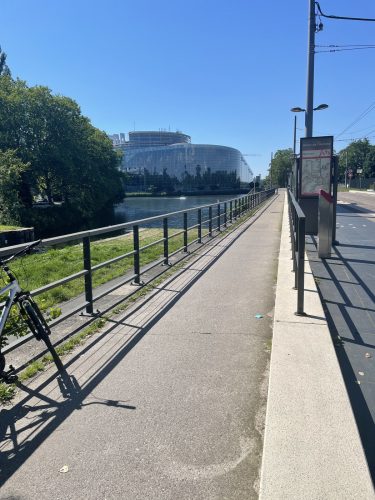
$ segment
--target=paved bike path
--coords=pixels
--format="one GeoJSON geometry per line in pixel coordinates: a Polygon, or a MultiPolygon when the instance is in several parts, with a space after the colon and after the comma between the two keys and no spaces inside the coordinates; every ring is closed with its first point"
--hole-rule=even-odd
{"type": "Polygon", "coordinates": [[[274,198],[250,221],[225,237],[213,240],[179,272],[130,309],[111,319],[104,330],[93,337],[80,349],[64,360],[67,374],[58,380],[52,367],[22,390],[14,407],[1,411],[1,480],[3,484],[0,498],[45,499],[206,499],[257,499],[268,377],[268,365],[282,214],[284,195],[274,198]]]}

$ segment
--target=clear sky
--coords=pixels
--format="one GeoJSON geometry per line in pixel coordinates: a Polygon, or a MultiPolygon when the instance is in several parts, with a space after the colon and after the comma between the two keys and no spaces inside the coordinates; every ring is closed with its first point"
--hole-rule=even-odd
{"type": "MultiPolygon", "coordinates": [[[[247,159],[254,173],[266,175],[272,151],[293,146],[293,116],[290,107],[306,105],[307,32],[308,0],[225,0],[0,0],[1,18],[0,45],[7,54],[7,61],[14,77],[19,77],[31,85],[47,85],[53,92],[71,97],[77,101],[94,126],[111,133],[135,130],[179,130],[190,135],[193,143],[233,146],[248,155],[247,159]]],[[[375,49],[315,54],[315,105],[329,103],[329,109],[314,113],[314,135],[338,135],[375,101],[375,49]]],[[[316,35],[316,44],[323,45],[375,44],[375,23],[354,22],[322,19],[325,29],[316,35]]],[[[327,14],[375,18],[375,0],[320,0],[322,11],[327,14]]],[[[368,136],[372,143],[375,137],[375,109],[338,137],[335,146],[337,151],[349,144],[343,140],[368,136]]],[[[302,112],[298,116],[298,134],[303,136],[304,116],[302,112]]]]}

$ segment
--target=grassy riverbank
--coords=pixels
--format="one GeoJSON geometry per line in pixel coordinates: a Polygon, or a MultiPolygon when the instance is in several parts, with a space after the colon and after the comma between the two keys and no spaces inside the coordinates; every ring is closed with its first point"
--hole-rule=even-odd
{"type": "MultiPolygon", "coordinates": [[[[54,248],[16,260],[12,263],[11,267],[18,279],[22,288],[30,290],[36,289],[76,273],[83,269],[83,248],[81,243],[60,248],[54,248]]],[[[102,240],[91,243],[91,265],[93,266],[127,253],[133,251],[133,242],[132,233],[118,237],[102,240]]],[[[81,277],[37,296],[36,300],[43,309],[49,308],[75,297],[84,292],[84,278],[81,277]]],[[[93,272],[93,286],[95,287],[113,279],[124,275],[133,269],[133,255],[93,272]]],[[[141,254],[141,267],[161,258],[163,254],[163,241],[144,250],[141,254]]],[[[162,229],[145,229],[140,232],[140,246],[144,247],[162,238],[162,229]]],[[[183,234],[173,237],[169,242],[169,250],[170,254],[183,246],[183,234]]],[[[197,229],[189,231],[189,242],[197,238],[197,229]]],[[[175,234],[179,230],[170,230],[170,235],[175,234]]]]}
{"type": "Polygon", "coordinates": [[[18,226],[6,225],[1,225],[0,223],[0,232],[2,232],[14,230],[22,229],[22,228],[18,226]]]}

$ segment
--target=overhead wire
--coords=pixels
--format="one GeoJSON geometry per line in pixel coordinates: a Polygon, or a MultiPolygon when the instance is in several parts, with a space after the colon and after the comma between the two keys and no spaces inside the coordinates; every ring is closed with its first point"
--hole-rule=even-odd
{"type": "Polygon", "coordinates": [[[375,46],[375,44],[349,44],[335,45],[337,44],[322,45],[318,44],[320,45],[315,45],[315,47],[321,47],[325,48],[336,47],[362,47],[375,46]]]}
{"type": "Polygon", "coordinates": [[[374,138],[375,136],[375,135],[368,135],[364,137],[351,138],[343,139],[335,139],[335,142],[352,142],[361,140],[365,139],[374,138]]]}
{"type": "Polygon", "coordinates": [[[375,101],[367,107],[356,119],[345,128],[338,134],[337,133],[335,137],[337,138],[344,134],[344,133],[357,123],[370,113],[372,111],[375,109],[375,101]]]}
{"type": "MultiPolygon", "coordinates": [[[[316,53],[348,51],[374,49],[375,45],[371,44],[353,44],[349,45],[330,45],[326,46],[322,45],[316,45],[314,48],[314,52],[316,53]],[[315,52],[315,47],[323,48],[329,49],[327,50],[319,50],[315,52]]],[[[316,10],[317,8],[316,16],[319,17],[320,22],[318,30],[319,31],[324,28],[321,22],[321,17],[342,20],[362,21],[371,22],[375,22],[375,18],[365,18],[351,17],[331,15],[327,15],[322,12],[319,2],[315,2],[316,10]]],[[[357,118],[338,134],[335,136],[335,140],[342,141],[346,141],[346,139],[336,139],[339,137],[370,113],[375,107],[375,101],[363,111],[357,118]]],[[[368,134],[372,133],[374,131],[370,131],[368,134]]]]}
{"type": "Polygon", "coordinates": [[[343,20],[365,21],[375,22],[375,18],[366,18],[348,17],[344,16],[328,15],[324,14],[321,9],[320,4],[317,2],[315,2],[315,6],[316,5],[320,16],[327,18],[343,20]]]}
{"type": "Polygon", "coordinates": [[[362,47],[350,48],[332,49],[324,50],[313,51],[316,53],[329,53],[345,51],[364,50],[370,49],[374,49],[375,47],[375,46],[370,46],[366,47],[362,47]]]}

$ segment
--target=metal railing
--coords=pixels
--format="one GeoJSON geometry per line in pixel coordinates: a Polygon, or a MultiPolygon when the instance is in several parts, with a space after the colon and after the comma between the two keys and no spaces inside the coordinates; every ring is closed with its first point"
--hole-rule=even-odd
{"type": "MultiPolygon", "coordinates": [[[[84,281],[84,299],[81,303],[51,322],[49,326],[53,327],[83,310],[90,315],[94,315],[94,303],[106,295],[131,282],[136,285],[143,286],[141,278],[143,274],[162,264],[170,265],[170,258],[180,252],[187,254],[190,246],[194,244],[204,244],[221,231],[234,223],[246,212],[253,210],[275,193],[275,189],[268,190],[213,204],[201,206],[129,222],[42,240],[41,245],[45,247],[82,242],[82,270],[58,280],[31,291],[31,295],[35,296],[83,277],[84,281]],[[133,250],[95,265],[92,264],[91,251],[92,238],[119,231],[123,233],[129,229],[132,233],[133,250]],[[124,279],[115,279],[116,284],[94,295],[93,272],[132,256],[133,261],[132,266],[133,272],[124,279]],[[159,221],[163,237],[141,247],[140,228],[159,221]],[[142,267],[141,257],[143,252],[150,247],[162,244],[163,249],[160,258],[142,267]],[[183,245],[170,253],[170,240],[182,235],[183,245]],[[181,230],[170,231],[170,218],[181,217],[181,230]],[[197,238],[189,242],[189,231],[197,230],[197,238]],[[194,223],[189,225],[189,216],[194,223]],[[205,228],[207,234],[202,234],[205,228]]],[[[11,351],[33,338],[32,334],[28,334],[2,349],[3,355],[11,351]]],[[[0,256],[10,255],[26,247],[29,243],[0,249],[0,256]]]]}
{"type": "Polygon", "coordinates": [[[304,315],[304,276],[305,254],[305,215],[295,198],[292,192],[288,188],[288,203],[289,219],[291,238],[292,248],[293,270],[295,274],[295,288],[297,291],[297,308],[296,315],[304,315]]]}

